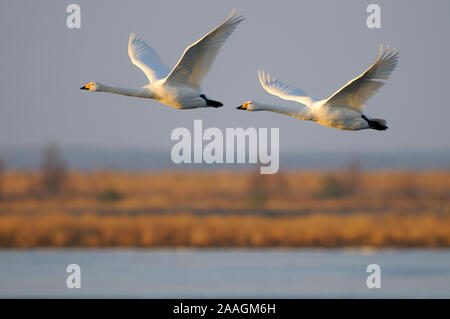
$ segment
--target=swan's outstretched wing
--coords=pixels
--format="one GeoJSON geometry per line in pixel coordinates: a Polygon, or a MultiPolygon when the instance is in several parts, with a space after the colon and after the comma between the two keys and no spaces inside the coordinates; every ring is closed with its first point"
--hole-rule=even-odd
{"type": "Polygon", "coordinates": [[[266,91],[283,99],[295,101],[303,104],[308,106],[316,101],[300,89],[285,84],[273,77],[263,71],[258,71],[259,80],[262,86],[266,91]]]}
{"type": "Polygon", "coordinates": [[[364,105],[368,99],[374,95],[385,83],[383,80],[387,80],[390,75],[397,65],[399,56],[399,52],[394,49],[390,50],[388,45],[383,51],[383,47],[381,44],[379,53],[374,63],[362,74],[349,82],[327,99],[324,105],[349,108],[359,111],[364,108],[364,105]]]}
{"type": "Polygon", "coordinates": [[[164,64],[155,50],[153,49],[144,41],[134,33],[131,33],[129,40],[128,49],[128,53],[133,64],[140,68],[144,72],[148,78],[150,82],[165,78],[169,72],[169,69],[164,64]]]}
{"type": "Polygon", "coordinates": [[[185,50],[183,55],[167,78],[167,81],[188,84],[195,87],[199,87],[202,80],[207,73],[220,49],[223,44],[240,22],[245,19],[234,10],[233,10],[227,19],[222,23],[202,38],[190,46],[185,50]]]}

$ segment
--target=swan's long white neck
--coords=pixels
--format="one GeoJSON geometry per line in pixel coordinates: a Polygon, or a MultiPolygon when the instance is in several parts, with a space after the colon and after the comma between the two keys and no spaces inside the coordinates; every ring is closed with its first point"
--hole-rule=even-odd
{"type": "Polygon", "coordinates": [[[96,91],[99,92],[105,92],[117,94],[121,95],[137,97],[146,98],[153,98],[153,95],[151,91],[147,88],[140,88],[136,89],[126,88],[115,87],[102,84],[97,84],[98,86],[96,91]]]}
{"type": "Polygon", "coordinates": [[[307,120],[311,119],[310,110],[306,107],[298,107],[290,106],[282,105],[284,106],[279,105],[275,105],[265,104],[257,102],[253,102],[254,106],[254,111],[267,111],[274,112],[286,115],[295,117],[300,119],[307,120]]]}

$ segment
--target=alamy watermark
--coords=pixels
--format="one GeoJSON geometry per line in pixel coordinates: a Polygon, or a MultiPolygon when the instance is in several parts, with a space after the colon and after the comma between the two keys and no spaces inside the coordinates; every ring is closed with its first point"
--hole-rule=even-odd
{"type": "Polygon", "coordinates": [[[77,264],[69,264],[66,268],[66,272],[70,274],[66,277],[66,286],[70,289],[77,288],[81,288],[81,269],[79,265],[77,264]]]}
{"type": "Polygon", "coordinates": [[[66,9],[66,13],[69,13],[66,20],[66,24],[69,29],[72,29],[77,28],[77,29],[81,28],[81,9],[79,5],[77,4],[69,4],[66,9]]]}
{"type": "Polygon", "coordinates": [[[381,267],[377,264],[371,264],[367,266],[366,271],[366,272],[371,274],[366,278],[366,284],[369,289],[377,288],[381,288],[381,267]]]}
{"type": "Polygon", "coordinates": [[[171,132],[171,141],[179,141],[172,147],[171,154],[171,158],[174,164],[189,163],[199,164],[202,163],[210,164],[217,163],[225,163],[229,164],[238,163],[260,163],[260,174],[273,174],[278,172],[279,168],[279,128],[270,128],[270,139],[269,141],[268,128],[255,128],[251,127],[244,130],[243,128],[226,128],[224,133],[221,129],[214,127],[210,127],[203,131],[203,124],[202,120],[194,120],[193,134],[188,128],[182,127],[176,128],[171,132]]]}
{"type": "Polygon", "coordinates": [[[372,29],[377,28],[377,29],[381,28],[381,7],[377,4],[369,4],[366,9],[366,13],[370,13],[366,20],[366,24],[369,29],[372,29]]]}

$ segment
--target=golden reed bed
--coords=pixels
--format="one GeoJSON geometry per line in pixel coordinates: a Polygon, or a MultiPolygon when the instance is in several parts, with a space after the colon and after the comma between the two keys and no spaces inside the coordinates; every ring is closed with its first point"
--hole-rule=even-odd
{"type": "Polygon", "coordinates": [[[101,172],[89,173],[69,172],[57,195],[44,190],[38,173],[6,172],[1,180],[0,221],[0,247],[19,248],[42,247],[335,247],[358,246],[389,247],[450,247],[450,172],[376,172],[362,173],[355,169],[333,173],[311,172],[286,172],[272,176],[264,176],[247,172],[209,172],[131,173],[101,172]]]}
{"type": "Polygon", "coordinates": [[[190,214],[138,216],[100,216],[93,214],[85,214],[77,216],[67,214],[9,215],[1,217],[0,232],[0,244],[4,247],[26,248],[31,247],[333,247],[356,246],[391,247],[450,247],[450,214],[440,214],[430,213],[418,215],[409,215],[393,213],[383,214],[376,214],[359,213],[342,215],[317,213],[306,216],[280,217],[273,218],[260,216],[222,215],[197,216],[190,214]]]}

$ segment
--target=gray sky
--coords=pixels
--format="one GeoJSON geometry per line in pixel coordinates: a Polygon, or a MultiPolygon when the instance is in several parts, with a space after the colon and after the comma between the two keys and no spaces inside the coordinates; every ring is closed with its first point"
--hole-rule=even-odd
{"type": "Polygon", "coordinates": [[[64,146],[91,146],[155,148],[171,148],[170,134],[174,128],[182,126],[192,129],[194,119],[203,119],[203,127],[280,127],[280,150],[286,151],[351,149],[355,150],[448,149],[450,145],[450,106],[447,98],[450,72],[449,1],[283,1],[164,1],[0,1],[0,36],[2,43],[0,54],[0,147],[40,145],[52,140],[64,146]],[[170,68],[177,62],[185,47],[197,40],[224,19],[235,6],[247,18],[227,41],[203,83],[203,90],[210,98],[224,102],[225,106],[219,109],[176,110],[154,101],[79,90],[80,86],[92,81],[118,86],[137,87],[146,84],[145,74],[130,62],[126,51],[130,31],[139,34],[156,50],[170,68]],[[299,87],[315,98],[325,98],[368,67],[376,57],[380,43],[388,44],[400,50],[400,63],[385,86],[367,104],[367,115],[388,119],[389,131],[383,132],[370,130],[355,132],[340,131],[272,113],[261,112],[253,113],[234,110],[236,106],[250,99],[273,104],[291,104],[265,92],[257,81],[256,69],[261,68],[288,84],[299,87]],[[381,4],[382,29],[366,28],[366,6],[371,3],[381,4]],[[67,29],[66,24],[66,6],[77,2],[81,7],[82,29],[67,29]]]}

